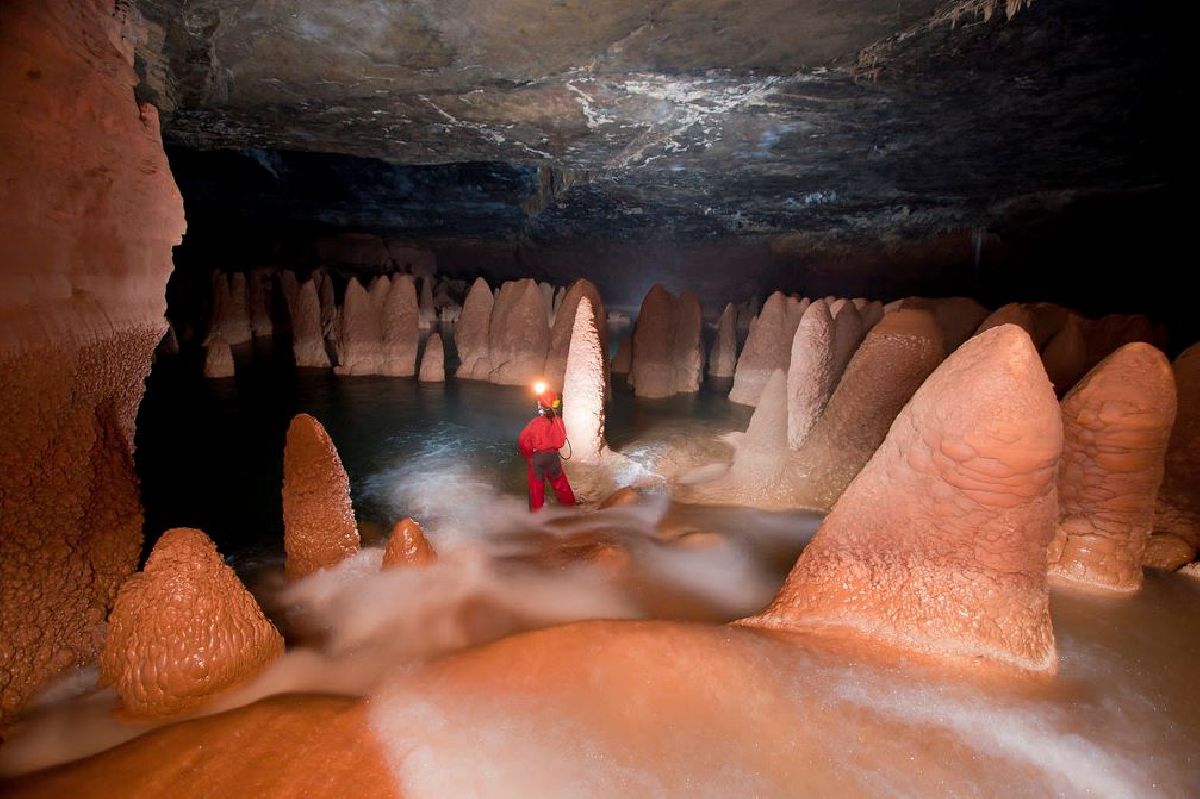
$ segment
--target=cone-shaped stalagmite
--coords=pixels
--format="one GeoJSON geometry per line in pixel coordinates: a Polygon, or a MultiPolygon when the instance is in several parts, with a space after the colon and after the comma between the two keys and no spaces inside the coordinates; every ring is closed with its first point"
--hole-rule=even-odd
{"type": "Polygon", "coordinates": [[[1172,537],[1195,550],[1200,547],[1200,344],[1194,344],[1176,358],[1172,367],[1178,395],[1177,416],[1170,438],[1166,456],[1165,473],[1158,499],[1154,524],[1156,550],[1180,552],[1181,548],[1176,541],[1160,540],[1172,537]]]}
{"type": "Polygon", "coordinates": [[[767,381],[776,369],[786,370],[789,364],[794,327],[790,326],[786,296],[776,291],[768,299],[752,327],[736,366],[733,386],[729,397],[731,401],[752,406],[757,404],[758,398],[767,381]]]}
{"type": "Polygon", "coordinates": [[[283,652],[283,640],[230,567],[226,565],[210,539],[201,530],[178,528],[166,531],[153,548],[143,571],[132,576],[121,587],[110,617],[106,642],[100,660],[101,683],[114,685],[125,709],[138,716],[169,716],[189,711],[223,690],[251,676],[283,652]]]}
{"type": "Polygon", "coordinates": [[[833,342],[835,331],[834,322],[824,301],[819,299],[808,307],[793,338],[790,364],[787,374],[787,443],[795,450],[804,442],[826,405],[835,385],[833,342]]]}
{"type": "Polygon", "coordinates": [[[655,284],[647,293],[640,308],[631,339],[631,363],[630,376],[637,396],[652,398],[668,397],[675,393],[675,378],[673,333],[675,328],[675,298],[660,284],[655,284]]]}
{"type": "Polygon", "coordinates": [[[395,525],[387,543],[381,567],[386,569],[409,566],[425,566],[435,562],[437,558],[435,551],[427,539],[420,524],[410,518],[404,518],[395,525]]]}
{"type": "Polygon", "coordinates": [[[296,365],[300,367],[329,367],[330,363],[321,326],[321,308],[315,283],[311,280],[299,286],[295,302],[292,307],[293,351],[296,365]]]}
{"type": "MultiPolygon", "coordinates": [[[[596,327],[590,300],[583,296],[577,304],[562,392],[563,407],[562,415],[567,435],[571,443],[572,458],[582,462],[596,462],[606,448],[605,433],[605,361],[596,327]]],[[[564,312],[568,305],[564,302],[562,308],[564,312]]]]}
{"type": "Polygon", "coordinates": [[[928,311],[901,309],[887,314],[865,338],[855,353],[820,417],[797,452],[789,469],[795,486],[794,504],[805,507],[829,508],[881,444],[891,424],[913,393],[942,360],[944,351],[938,326],[928,311]]]}
{"type": "Polygon", "coordinates": [[[445,358],[443,341],[439,333],[432,333],[426,341],[420,365],[419,380],[423,382],[431,382],[440,383],[445,381],[445,358]]]}
{"type": "Polygon", "coordinates": [[[723,379],[733,378],[737,356],[736,308],[731,303],[726,305],[718,322],[716,335],[708,367],[710,376],[723,379]]]}
{"type": "Polygon", "coordinates": [[[1046,551],[1057,517],[1055,483],[1063,436],[1058,405],[1028,335],[1014,326],[1002,326],[981,334],[959,348],[918,390],[891,429],[883,445],[843,495],[793,569],[769,609],[742,624],[790,629],[839,630],[930,654],[964,661],[992,660],[1033,671],[1054,672],[1057,664],[1046,585],[1046,551]]]}
{"type": "Polygon", "coordinates": [[[586,297],[591,304],[593,317],[602,352],[607,361],[608,345],[608,337],[604,306],[597,289],[590,281],[582,279],[574,281],[560,300],[560,306],[556,314],[550,337],[550,344],[544,370],[544,376],[549,385],[556,386],[562,385],[574,327],[576,310],[581,299],[586,297]]]}
{"type": "Polygon", "coordinates": [[[673,349],[673,361],[675,370],[674,383],[674,391],[680,393],[691,393],[699,390],[702,372],[703,353],[701,340],[702,310],[698,299],[695,294],[689,291],[683,291],[675,300],[674,326],[672,331],[673,349]]]}
{"type": "Polygon", "coordinates": [[[415,374],[419,341],[419,325],[417,299],[412,277],[408,275],[395,275],[391,280],[382,315],[383,351],[384,360],[381,374],[407,377],[415,374]]]}
{"type": "Polygon", "coordinates": [[[787,442],[788,409],[787,398],[787,374],[782,370],[775,370],[760,395],[760,400],[753,413],[745,434],[739,441],[729,475],[741,491],[753,493],[758,485],[772,481],[781,471],[788,451],[787,442]]]}
{"type": "Polygon", "coordinates": [[[340,375],[373,375],[382,373],[384,360],[382,320],[382,292],[377,281],[369,292],[357,279],[351,279],[347,285],[340,321],[340,340],[342,359],[334,371],[340,375]]]}
{"type": "Polygon", "coordinates": [[[1176,409],[1174,380],[1168,360],[1150,344],[1136,343],[1122,347],[1089,372],[1062,402],[1064,442],[1058,480],[1059,524],[1049,554],[1050,573],[1075,582],[1121,591],[1135,590],[1141,585],[1143,557],[1152,524],[1155,500],[1162,478],[1165,453],[1176,409]]]}
{"type": "Polygon", "coordinates": [[[543,295],[536,282],[530,278],[506,283],[502,286],[492,310],[488,336],[488,352],[491,368],[488,378],[491,382],[508,385],[524,385],[542,377],[549,341],[549,328],[543,295]]]}
{"type": "Polygon", "coordinates": [[[488,333],[494,302],[494,295],[484,278],[476,278],[467,295],[462,312],[455,327],[454,338],[460,363],[456,373],[459,378],[486,379],[491,369],[488,353],[488,333]]]}
{"type": "Polygon", "coordinates": [[[836,386],[851,358],[863,339],[864,333],[861,318],[855,306],[848,301],[844,301],[835,313],[831,312],[833,319],[832,365],[832,383],[836,386]]]}
{"type": "Polygon", "coordinates": [[[359,536],[351,503],[348,478],[337,451],[323,426],[309,414],[299,414],[293,418],[288,430],[284,458],[283,504],[285,562],[288,578],[299,578],[335,564],[358,551],[359,536]]]}
{"type": "Polygon", "coordinates": [[[204,376],[210,378],[222,378],[233,377],[235,373],[235,365],[232,350],[228,342],[218,335],[209,339],[206,349],[204,368],[204,376]]]}

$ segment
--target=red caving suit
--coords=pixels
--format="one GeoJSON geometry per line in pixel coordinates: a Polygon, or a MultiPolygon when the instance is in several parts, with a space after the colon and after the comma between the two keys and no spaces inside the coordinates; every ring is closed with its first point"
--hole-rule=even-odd
{"type": "Polygon", "coordinates": [[[548,478],[561,506],[576,506],[576,501],[566,475],[562,468],[558,451],[566,442],[565,426],[559,416],[548,418],[539,413],[521,432],[518,439],[519,451],[526,460],[530,511],[536,511],[544,506],[544,480],[548,478]]]}

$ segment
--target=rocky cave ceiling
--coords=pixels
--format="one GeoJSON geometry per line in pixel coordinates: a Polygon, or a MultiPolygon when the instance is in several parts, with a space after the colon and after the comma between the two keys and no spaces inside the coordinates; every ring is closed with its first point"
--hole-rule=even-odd
{"type": "Polygon", "coordinates": [[[842,241],[927,237],[951,230],[1001,226],[1013,218],[1087,197],[1160,191],[1168,184],[1168,111],[1176,102],[1164,15],[1139,4],[1073,0],[930,2],[926,0],[609,0],[135,0],[147,25],[138,49],[139,94],[160,106],[172,165],[187,201],[189,219],[285,224],[314,223],[433,239],[709,239],[734,235],[783,235],[842,241]]]}

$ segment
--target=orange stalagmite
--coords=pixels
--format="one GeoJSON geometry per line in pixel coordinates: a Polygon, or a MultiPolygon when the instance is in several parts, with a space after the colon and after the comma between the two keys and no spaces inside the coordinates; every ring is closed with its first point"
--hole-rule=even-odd
{"type": "Polygon", "coordinates": [[[1046,553],[1057,520],[1056,469],[1062,445],[1062,426],[1057,402],[1027,333],[1005,324],[980,334],[959,348],[924,383],[893,424],[883,444],[842,495],[771,605],[759,615],[741,622],[746,625],[810,631],[837,629],[904,648],[956,660],[996,661],[1039,672],[1055,672],[1057,661],[1048,604],[1046,553]]]}
{"type": "Polygon", "coordinates": [[[283,640],[229,566],[224,563],[212,541],[200,529],[178,528],[167,531],[154,547],[143,571],[127,579],[118,593],[100,663],[101,683],[114,685],[126,711],[139,716],[169,716],[187,712],[227,688],[251,676],[283,652],[283,640]]]}
{"type": "Polygon", "coordinates": [[[1059,470],[1060,521],[1049,555],[1050,574],[1075,582],[1120,591],[1136,590],[1142,583],[1142,563],[1153,520],[1155,501],[1163,476],[1165,454],[1176,412],[1176,393],[1170,364],[1163,354],[1147,343],[1126,344],[1095,367],[1063,400],[1064,448],[1059,470]]]}
{"type": "Polygon", "coordinates": [[[404,518],[396,524],[388,541],[381,568],[386,569],[408,566],[424,566],[434,563],[437,558],[436,552],[425,536],[421,524],[410,518],[404,518]]]}
{"type": "Polygon", "coordinates": [[[334,565],[357,552],[360,542],[350,497],[349,482],[336,448],[321,424],[309,414],[297,414],[289,425],[284,456],[283,508],[286,572],[289,578],[295,579],[334,565]]]}

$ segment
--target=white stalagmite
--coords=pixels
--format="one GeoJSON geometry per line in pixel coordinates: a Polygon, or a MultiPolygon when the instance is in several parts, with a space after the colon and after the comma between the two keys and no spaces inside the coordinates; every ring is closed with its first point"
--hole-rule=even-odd
{"type": "Polygon", "coordinates": [[[598,462],[607,447],[605,439],[605,408],[604,403],[606,372],[606,365],[590,300],[586,296],[580,298],[575,315],[563,385],[563,419],[571,447],[572,459],[581,462],[598,462]]]}
{"type": "Polygon", "coordinates": [[[550,341],[544,373],[545,378],[549,385],[554,386],[561,385],[565,370],[575,317],[575,311],[581,298],[586,297],[592,305],[594,322],[599,336],[602,352],[607,359],[608,349],[608,334],[605,318],[604,304],[595,285],[585,279],[580,279],[573,282],[565,294],[561,296],[559,303],[560,314],[555,317],[550,336],[550,341]]]}
{"type": "Polygon", "coordinates": [[[478,379],[486,379],[491,369],[488,351],[488,340],[490,321],[494,303],[494,296],[486,281],[481,277],[475,280],[469,291],[455,329],[454,334],[460,364],[456,373],[459,378],[478,379]]]}
{"type": "Polygon", "coordinates": [[[826,405],[835,387],[833,342],[834,338],[834,322],[824,301],[818,300],[809,306],[798,326],[793,340],[787,379],[787,442],[792,449],[799,449],[826,405]]]}
{"type": "Polygon", "coordinates": [[[397,274],[392,277],[390,288],[386,297],[382,316],[383,350],[384,361],[381,374],[407,377],[415,374],[419,339],[419,314],[416,292],[411,275],[397,274]]]}
{"type": "Polygon", "coordinates": [[[420,365],[419,382],[435,382],[440,383],[445,381],[445,358],[443,341],[439,333],[435,332],[429,336],[426,342],[420,365]]]}
{"type": "Polygon", "coordinates": [[[717,332],[709,362],[709,373],[711,377],[726,379],[733,377],[736,365],[737,351],[736,307],[730,302],[725,308],[718,322],[717,332]]]}
{"type": "Polygon", "coordinates": [[[321,309],[316,286],[310,279],[298,287],[291,322],[293,333],[293,348],[295,363],[297,367],[329,367],[330,363],[321,326],[321,309]]]}

